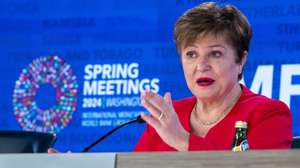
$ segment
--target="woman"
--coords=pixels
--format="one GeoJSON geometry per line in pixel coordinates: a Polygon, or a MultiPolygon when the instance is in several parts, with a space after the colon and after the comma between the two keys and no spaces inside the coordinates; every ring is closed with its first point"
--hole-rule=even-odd
{"type": "Polygon", "coordinates": [[[283,103],[279,101],[270,99],[253,93],[247,88],[239,83],[242,75],[243,67],[246,61],[248,55],[249,45],[252,35],[252,30],[245,16],[237,9],[233,6],[229,5],[221,7],[214,3],[204,3],[187,11],[184,15],[180,17],[175,26],[174,37],[188,87],[194,96],[190,98],[172,102],[170,93],[167,93],[162,97],[155,93],[148,91],[141,95],[141,101],[143,105],[151,114],[150,117],[142,113],[142,118],[147,122],[147,126],[138,143],[135,148],[135,151],[178,151],[201,150],[230,150],[235,132],[235,122],[241,120],[246,121],[248,125],[247,136],[250,149],[281,149],[290,148],[292,138],[291,125],[291,114],[287,106],[283,103]]]}

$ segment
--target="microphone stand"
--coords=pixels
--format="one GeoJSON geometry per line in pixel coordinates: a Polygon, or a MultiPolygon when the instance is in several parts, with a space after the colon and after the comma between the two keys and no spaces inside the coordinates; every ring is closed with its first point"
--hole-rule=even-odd
{"type": "Polygon", "coordinates": [[[81,153],[85,153],[87,152],[96,145],[109,136],[114,132],[119,129],[125,126],[136,122],[138,123],[142,123],[146,122],[141,118],[140,114],[136,119],[129,121],[117,126],[107,133],[91,144],[82,150],[81,153]]]}

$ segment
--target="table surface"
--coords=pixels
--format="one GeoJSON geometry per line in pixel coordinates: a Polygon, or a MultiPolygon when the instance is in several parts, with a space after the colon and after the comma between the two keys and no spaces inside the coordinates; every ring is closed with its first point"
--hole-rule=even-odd
{"type": "Polygon", "coordinates": [[[283,168],[300,167],[300,150],[275,150],[269,151],[263,150],[265,151],[251,151],[236,153],[230,151],[226,151],[198,152],[174,152],[176,153],[163,152],[155,153],[157,152],[147,153],[117,153],[116,168],[139,168],[137,167],[150,168],[156,167],[163,168],[178,168],[195,167],[199,168],[203,167],[208,168],[228,168],[236,167],[271,168],[283,168]]]}
{"type": "Polygon", "coordinates": [[[209,151],[195,152],[155,152],[145,153],[141,152],[129,153],[73,153],[69,154],[65,153],[57,154],[0,154],[0,167],[11,168],[27,167],[32,168],[38,168],[42,167],[49,168],[97,168],[101,167],[112,168],[141,168],[139,167],[148,168],[187,168],[191,167],[204,168],[230,168],[234,167],[261,168],[285,168],[300,167],[300,150],[265,150],[263,151],[249,151],[236,153],[229,151],[215,151],[207,152],[209,151]]]}

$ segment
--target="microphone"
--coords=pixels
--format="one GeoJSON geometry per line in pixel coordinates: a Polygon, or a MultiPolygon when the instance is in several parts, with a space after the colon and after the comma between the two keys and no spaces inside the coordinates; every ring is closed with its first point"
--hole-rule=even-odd
{"type": "Polygon", "coordinates": [[[113,133],[117,130],[125,126],[136,122],[139,123],[145,123],[145,121],[141,118],[140,114],[137,118],[129,121],[117,126],[107,133],[91,144],[82,150],[81,153],[85,153],[89,151],[92,148],[102,141],[113,133]]]}

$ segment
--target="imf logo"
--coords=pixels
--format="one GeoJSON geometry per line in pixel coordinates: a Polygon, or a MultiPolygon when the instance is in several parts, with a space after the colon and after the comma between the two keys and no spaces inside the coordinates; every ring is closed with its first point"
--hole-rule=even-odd
{"type": "Polygon", "coordinates": [[[15,117],[23,129],[26,130],[42,132],[50,132],[57,133],[66,126],[71,121],[73,112],[76,110],[77,103],[78,85],[76,79],[70,66],[57,56],[51,56],[47,57],[43,57],[33,60],[31,64],[24,68],[15,84],[15,87],[13,91],[13,105],[15,117]]]}

